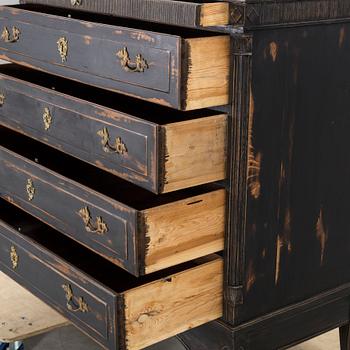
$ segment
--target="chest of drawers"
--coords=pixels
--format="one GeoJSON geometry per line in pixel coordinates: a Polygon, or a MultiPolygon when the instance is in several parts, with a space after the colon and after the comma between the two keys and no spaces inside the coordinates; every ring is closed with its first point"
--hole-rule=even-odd
{"type": "Polygon", "coordinates": [[[35,0],[0,9],[0,57],[13,63],[0,68],[0,193],[2,210],[0,214],[0,268],[52,306],[107,349],[141,349],[182,332],[178,337],[190,350],[268,350],[287,347],[332,328],[341,327],[343,350],[348,350],[349,298],[350,294],[348,205],[350,165],[348,161],[349,99],[348,65],[350,53],[350,5],[337,0],[208,2],[202,1],[148,0],[75,1],[35,0]],[[38,279],[37,272],[46,276],[45,280],[38,279]]]}

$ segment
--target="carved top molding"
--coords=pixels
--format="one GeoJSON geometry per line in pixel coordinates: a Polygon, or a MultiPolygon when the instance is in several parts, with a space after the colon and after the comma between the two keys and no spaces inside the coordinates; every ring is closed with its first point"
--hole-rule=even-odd
{"type": "Polygon", "coordinates": [[[237,27],[243,27],[249,29],[268,26],[276,26],[314,22],[335,21],[346,19],[350,19],[350,1],[338,0],[262,0],[248,0],[244,1],[233,1],[231,11],[232,24],[237,27]]]}

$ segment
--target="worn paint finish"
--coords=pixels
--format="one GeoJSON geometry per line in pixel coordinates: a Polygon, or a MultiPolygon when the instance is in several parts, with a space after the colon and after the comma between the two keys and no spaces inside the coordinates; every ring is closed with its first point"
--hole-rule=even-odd
{"type": "MultiPolygon", "coordinates": [[[[262,154],[259,174],[260,184],[260,194],[258,199],[247,185],[247,212],[244,251],[246,276],[254,265],[256,280],[252,286],[251,278],[246,278],[243,295],[243,305],[237,305],[235,319],[236,325],[339,286],[349,281],[350,229],[348,200],[350,196],[348,150],[350,146],[349,133],[350,86],[347,74],[350,57],[350,39],[346,34],[350,28],[348,23],[325,26],[313,26],[267,30],[254,32],[252,80],[251,90],[254,103],[250,102],[250,134],[249,141],[251,154],[262,154]]],[[[248,171],[248,179],[253,174],[248,171]]]]}
{"type": "MultiPolygon", "coordinates": [[[[22,3],[47,5],[61,7],[71,9],[78,9],[82,11],[86,11],[96,13],[112,15],[120,17],[130,17],[147,21],[164,23],[170,25],[174,25],[190,27],[201,27],[201,23],[205,17],[202,10],[205,9],[206,2],[201,3],[193,1],[179,2],[171,0],[110,0],[88,1],[83,1],[79,7],[72,6],[71,0],[26,0],[20,2],[22,3]]],[[[212,19],[211,25],[225,24],[229,23],[228,7],[225,19],[219,18],[212,19]]],[[[217,4],[208,4],[215,8],[217,4]]]]}
{"type": "Polygon", "coordinates": [[[177,47],[181,38],[174,35],[164,34],[84,21],[65,17],[55,16],[43,13],[17,9],[13,13],[13,7],[1,7],[0,12],[0,27],[17,25],[23,34],[22,40],[11,44],[2,42],[0,51],[11,61],[18,62],[24,61],[24,65],[34,67],[38,69],[110,90],[120,92],[147,100],[157,98],[160,103],[181,109],[178,104],[180,91],[177,87],[177,81],[181,78],[170,73],[170,66],[179,66],[177,47]],[[126,46],[132,60],[139,54],[147,60],[148,68],[142,73],[133,73],[124,70],[116,53],[126,46]],[[68,42],[68,55],[66,61],[62,61],[57,49],[57,39],[64,36],[68,42]],[[38,38],[43,30],[47,34],[39,41],[25,39],[31,37],[38,38]],[[96,52],[99,52],[100,60],[95,60],[96,52]],[[116,35],[116,30],[121,33],[116,35]]]}

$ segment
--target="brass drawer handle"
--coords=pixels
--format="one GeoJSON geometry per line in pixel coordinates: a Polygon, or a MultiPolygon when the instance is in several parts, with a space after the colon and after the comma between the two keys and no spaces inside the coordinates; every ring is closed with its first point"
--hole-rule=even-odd
{"type": "Polygon", "coordinates": [[[28,196],[28,200],[31,201],[35,198],[34,197],[36,189],[35,190],[34,184],[32,179],[27,179],[26,190],[28,196]]]}
{"type": "Polygon", "coordinates": [[[2,93],[0,93],[0,106],[1,108],[4,104],[5,102],[5,98],[6,99],[4,94],[2,93]]]}
{"type": "Polygon", "coordinates": [[[74,6],[80,6],[82,4],[82,0],[71,0],[71,5],[74,6]]]}
{"type": "Polygon", "coordinates": [[[80,312],[85,313],[89,311],[89,309],[88,305],[84,300],[82,297],[76,297],[74,296],[72,288],[70,284],[63,284],[62,287],[65,292],[65,296],[67,301],[66,305],[68,310],[74,312],[80,312]]]}
{"type": "Polygon", "coordinates": [[[5,26],[2,32],[1,38],[4,42],[9,43],[13,43],[17,42],[20,38],[21,31],[16,27],[14,25],[12,28],[12,37],[11,39],[11,34],[8,28],[5,26]]]}
{"type": "Polygon", "coordinates": [[[111,145],[110,140],[109,133],[107,128],[103,128],[103,129],[98,131],[97,134],[102,138],[101,143],[103,147],[104,152],[107,153],[116,153],[122,155],[123,155],[128,152],[126,145],[121,138],[122,137],[117,137],[115,140],[114,145],[111,145]]]}
{"type": "Polygon", "coordinates": [[[136,58],[134,63],[130,58],[130,56],[126,47],[124,47],[124,48],[118,51],[117,54],[118,58],[120,58],[120,62],[123,69],[128,72],[143,72],[147,69],[149,69],[149,66],[147,62],[142,56],[143,55],[137,53],[136,58]]]}
{"type": "Polygon", "coordinates": [[[108,231],[108,227],[107,225],[100,216],[96,218],[96,222],[97,223],[93,224],[91,215],[88,207],[85,207],[79,210],[79,216],[82,218],[85,225],[85,228],[87,232],[96,233],[99,235],[103,235],[107,233],[108,231]]]}
{"type": "Polygon", "coordinates": [[[18,266],[19,261],[19,257],[17,253],[16,248],[13,246],[11,246],[10,251],[10,257],[12,265],[12,268],[15,270],[18,266]]]}
{"type": "Polygon", "coordinates": [[[68,51],[68,41],[65,37],[61,37],[57,42],[57,48],[63,64],[65,62],[67,61],[68,51]]]}
{"type": "Polygon", "coordinates": [[[48,131],[50,129],[53,119],[49,108],[45,107],[44,110],[42,117],[43,118],[44,126],[45,131],[48,131]]]}

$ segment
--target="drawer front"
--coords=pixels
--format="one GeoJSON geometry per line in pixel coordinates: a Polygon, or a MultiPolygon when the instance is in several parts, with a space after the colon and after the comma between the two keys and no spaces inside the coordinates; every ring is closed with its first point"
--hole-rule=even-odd
{"type": "Polygon", "coordinates": [[[3,55],[13,61],[17,61],[53,73],[94,85],[121,92],[146,99],[158,100],[164,104],[173,104],[177,98],[176,93],[177,71],[177,62],[179,38],[175,36],[129,29],[122,27],[104,25],[18,9],[3,7],[0,11],[0,29],[2,33],[0,45],[3,55]]]}
{"type": "Polygon", "coordinates": [[[11,128],[18,129],[26,134],[74,156],[131,181],[153,191],[157,190],[156,178],[157,158],[154,154],[156,149],[157,125],[139,120],[125,115],[60,94],[12,80],[0,75],[0,92],[4,98],[3,103],[0,108],[0,123],[11,128]]]}
{"type": "Polygon", "coordinates": [[[132,272],[136,273],[134,237],[136,216],[134,210],[78,186],[64,178],[54,174],[42,167],[36,165],[0,147],[0,173],[1,179],[0,188],[2,198],[13,202],[21,208],[108,259],[132,272]]]}
{"type": "Polygon", "coordinates": [[[16,234],[5,228],[0,223],[0,269],[15,279],[83,330],[89,332],[89,335],[104,345],[115,349],[114,343],[116,338],[115,329],[116,312],[115,301],[115,296],[110,292],[74,269],[51,256],[46,255],[39,249],[33,245],[19,243],[16,234]]]}
{"type": "Polygon", "coordinates": [[[166,24],[193,27],[197,27],[219,25],[224,25],[229,23],[229,4],[217,2],[201,1],[202,2],[191,1],[157,0],[100,0],[96,1],[92,0],[25,0],[21,3],[40,4],[92,12],[124,17],[129,17],[148,21],[165,23],[166,24]]]}

